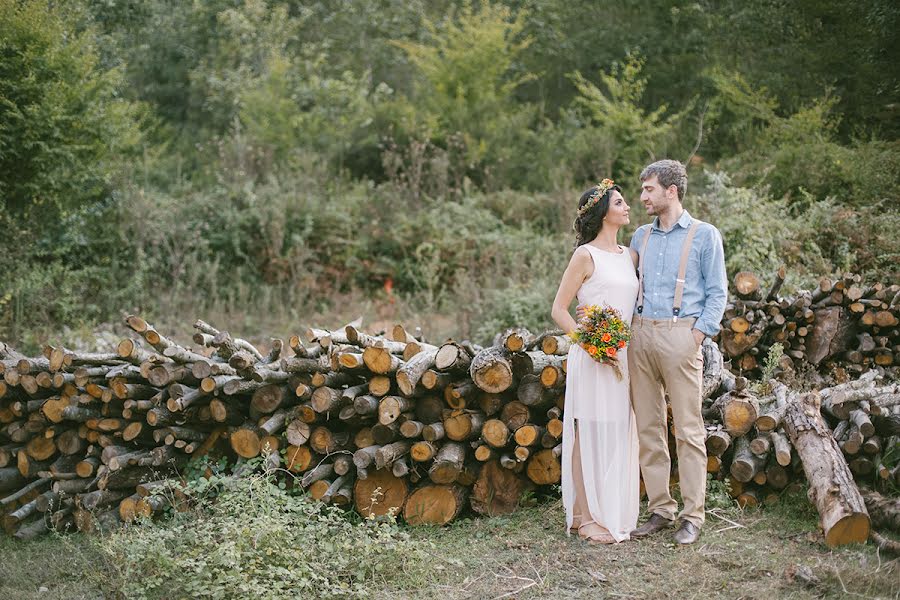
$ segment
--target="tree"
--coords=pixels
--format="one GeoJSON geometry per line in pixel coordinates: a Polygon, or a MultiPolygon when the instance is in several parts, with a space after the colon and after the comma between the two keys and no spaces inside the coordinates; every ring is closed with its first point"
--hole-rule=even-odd
{"type": "Polygon", "coordinates": [[[461,8],[442,23],[426,21],[425,26],[430,35],[426,42],[394,41],[396,45],[404,50],[418,73],[414,96],[416,105],[422,109],[424,126],[444,139],[459,133],[464,136],[471,162],[478,161],[491,154],[502,154],[503,141],[507,139],[513,124],[517,127],[528,126],[518,118],[529,110],[529,106],[516,102],[514,91],[534,76],[528,73],[516,73],[514,68],[520,55],[531,41],[521,35],[525,24],[524,13],[514,15],[508,7],[480,2],[475,6],[470,2],[464,2],[461,8]]]}
{"type": "Polygon", "coordinates": [[[76,15],[42,0],[0,0],[0,193],[9,214],[21,223],[30,218],[53,219],[89,202],[102,198],[107,193],[115,162],[139,142],[140,134],[137,124],[138,106],[121,98],[122,76],[118,69],[105,69],[100,65],[91,30],[79,30],[75,27],[76,15]]]}
{"type": "Polygon", "coordinates": [[[608,147],[608,162],[606,173],[613,173],[624,180],[633,180],[640,171],[641,165],[658,158],[663,158],[671,148],[674,133],[686,111],[669,115],[667,105],[662,105],[651,111],[643,109],[643,98],[647,85],[647,79],[642,76],[643,60],[630,56],[624,64],[614,64],[609,74],[600,73],[601,82],[606,91],[602,90],[576,72],[572,79],[580,95],[576,97],[576,103],[583,108],[597,129],[595,137],[605,141],[608,147]]]}

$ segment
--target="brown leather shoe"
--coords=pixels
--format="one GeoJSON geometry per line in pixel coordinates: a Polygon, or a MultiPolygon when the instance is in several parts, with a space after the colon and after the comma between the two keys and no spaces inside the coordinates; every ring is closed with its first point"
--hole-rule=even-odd
{"type": "Polygon", "coordinates": [[[655,513],[653,513],[647,521],[641,526],[631,532],[629,536],[633,539],[635,539],[648,536],[669,527],[673,526],[673,520],[667,519],[655,513]]]}
{"type": "Polygon", "coordinates": [[[689,521],[685,519],[682,522],[680,526],[674,535],[675,542],[680,545],[685,545],[692,544],[698,540],[700,536],[700,528],[689,521]]]}

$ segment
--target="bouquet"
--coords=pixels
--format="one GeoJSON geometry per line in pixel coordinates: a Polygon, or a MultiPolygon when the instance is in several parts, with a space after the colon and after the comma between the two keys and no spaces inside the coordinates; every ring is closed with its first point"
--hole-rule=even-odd
{"type": "Polygon", "coordinates": [[[630,327],[622,320],[621,315],[618,311],[608,306],[589,305],[585,307],[584,316],[578,321],[576,330],[569,334],[570,338],[581,346],[593,359],[602,364],[609,364],[614,370],[618,379],[622,381],[622,374],[618,362],[618,352],[625,347],[631,336],[630,327]]]}

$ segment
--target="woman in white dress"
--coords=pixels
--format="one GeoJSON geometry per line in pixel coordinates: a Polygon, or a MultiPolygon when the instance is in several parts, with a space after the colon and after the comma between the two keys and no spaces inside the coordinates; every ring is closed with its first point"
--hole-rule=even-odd
{"type": "MultiPolygon", "coordinates": [[[[627,539],[637,523],[639,508],[639,466],[638,441],[630,399],[627,357],[627,347],[618,352],[618,363],[622,376],[621,381],[611,366],[598,363],[580,346],[574,344],[568,353],[562,459],[562,493],[568,532],[577,531],[581,537],[593,543],[616,543],[627,539]]],[[[638,291],[636,271],[637,254],[616,242],[619,229],[629,222],[629,208],[617,186],[606,180],[601,184],[586,191],[580,199],[575,223],[576,247],[564,274],[553,305],[552,318],[564,332],[572,332],[578,325],[568,310],[576,295],[579,305],[607,305],[619,311],[625,323],[630,324],[638,291]]]]}

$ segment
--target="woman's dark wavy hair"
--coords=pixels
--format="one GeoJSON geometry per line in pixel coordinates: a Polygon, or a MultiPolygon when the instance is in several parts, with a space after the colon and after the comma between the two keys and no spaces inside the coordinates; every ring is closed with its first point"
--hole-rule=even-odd
{"type": "MultiPolygon", "coordinates": [[[[576,217],[573,227],[576,235],[575,248],[593,240],[599,232],[602,226],[603,219],[607,214],[609,206],[611,193],[613,190],[618,191],[621,195],[621,188],[617,185],[613,185],[605,193],[597,203],[593,206],[583,215],[576,217]]],[[[593,193],[598,189],[598,186],[593,186],[581,195],[578,205],[578,209],[584,206],[590,198],[593,193]]]]}

